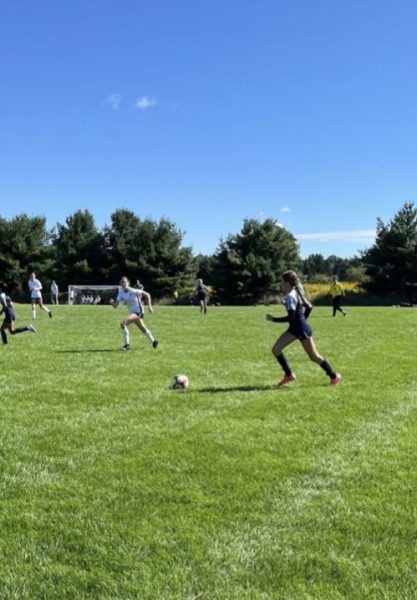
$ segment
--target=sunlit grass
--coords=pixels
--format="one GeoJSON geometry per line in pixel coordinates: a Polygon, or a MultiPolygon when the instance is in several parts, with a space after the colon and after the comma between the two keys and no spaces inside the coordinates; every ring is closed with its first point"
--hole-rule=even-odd
{"type": "MultiPolygon", "coordinates": [[[[299,379],[290,388],[278,390],[274,385],[281,373],[269,350],[283,327],[265,321],[266,308],[213,307],[205,317],[192,307],[158,307],[145,320],[161,344],[155,351],[140,332],[131,330],[131,352],[119,352],[122,340],[118,324],[124,312],[107,307],[61,307],[55,309],[53,320],[39,314],[36,324],[39,334],[24,333],[10,340],[9,348],[2,348],[0,456],[1,463],[0,598],[207,599],[338,599],[411,599],[417,597],[416,548],[417,477],[414,465],[417,446],[417,397],[414,338],[417,317],[413,309],[351,308],[348,317],[331,318],[331,308],[315,308],[311,318],[318,349],[344,377],[338,388],[331,388],[322,370],[308,361],[299,344],[291,346],[286,354],[299,379]],[[191,380],[186,392],[169,389],[173,374],[185,372],[191,380]]],[[[20,326],[30,319],[29,306],[16,307],[20,326]]]]}

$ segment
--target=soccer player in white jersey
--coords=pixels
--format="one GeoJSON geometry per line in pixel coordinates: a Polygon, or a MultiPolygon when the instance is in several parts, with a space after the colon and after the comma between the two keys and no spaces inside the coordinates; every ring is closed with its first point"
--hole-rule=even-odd
{"type": "Polygon", "coordinates": [[[36,305],[38,304],[41,309],[47,312],[49,317],[52,318],[52,313],[43,303],[41,289],[42,291],[42,285],[40,281],[36,277],[36,273],[32,272],[29,279],[28,284],[31,296],[32,312],[32,318],[35,319],[36,317],[36,305]]]}
{"type": "Polygon", "coordinates": [[[120,281],[120,287],[116,300],[109,300],[114,308],[118,307],[120,303],[126,304],[129,312],[128,316],[120,324],[122,331],[124,344],[122,350],[126,351],[130,349],[130,338],[128,326],[133,323],[138,327],[140,331],[144,333],[151,343],[154,348],[157,348],[158,342],[144,323],[143,319],[144,315],[144,309],[141,301],[143,297],[148,305],[149,312],[153,312],[150,294],[143,289],[137,289],[130,287],[130,282],[127,277],[123,277],[120,281]]]}

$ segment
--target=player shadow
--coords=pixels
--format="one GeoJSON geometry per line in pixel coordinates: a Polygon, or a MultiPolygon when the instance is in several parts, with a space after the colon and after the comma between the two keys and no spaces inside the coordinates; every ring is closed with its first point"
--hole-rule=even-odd
{"type": "Polygon", "coordinates": [[[282,388],[278,388],[277,385],[269,384],[271,385],[251,385],[229,386],[221,387],[217,386],[213,386],[202,388],[196,391],[200,393],[218,393],[235,392],[233,391],[242,392],[265,391],[281,389],[285,389],[284,386],[282,388]]]}
{"type": "Polygon", "coordinates": [[[91,353],[111,353],[116,352],[120,353],[119,349],[113,348],[115,349],[73,349],[57,350],[54,352],[59,353],[74,353],[78,354],[91,353]]]}

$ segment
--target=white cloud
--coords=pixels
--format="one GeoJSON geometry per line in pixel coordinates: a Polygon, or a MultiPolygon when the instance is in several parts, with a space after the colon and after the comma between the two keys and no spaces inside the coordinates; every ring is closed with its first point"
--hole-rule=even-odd
{"type": "Polygon", "coordinates": [[[135,108],[139,110],[145,110],[154,106],[157,104],[157,99],[146,96],[142,96],[137,100],[135,104],[135,108]]]}
{"type": "Polygon", "coordinates": [[[282,209],[281,207],[281,212],[283,213],[287,213],[291,212],[291,209],[288,207],[283,207],[282,209]]]}
{"type": "Polygon", "coordinates": [[[122,100],[122,96],[118,94],[110,94],[106,99],[105,104],[109,105],[113,110],[118,110],[120,104],[122,100]]]}
{"type": "Polygon", "coordinates": [[[322,242],[337,241],[351,243],[359,243],[367,241],[372,241],[375,239],[376,231],[372,229],[366,229],[368,230],[338,231],[318,233],[307,233],[295,234],[295,237],[299,240],[303,241],[308,240],[313,240],[322,242]]]}

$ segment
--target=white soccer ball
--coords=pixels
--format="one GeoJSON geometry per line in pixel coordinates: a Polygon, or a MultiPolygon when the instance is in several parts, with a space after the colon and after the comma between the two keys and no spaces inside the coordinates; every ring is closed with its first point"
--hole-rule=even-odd
{"type": "Polygon", "coordinates": [[[187,376],[183,374],[179,374],[174,377],[172,383],[172,388],[175,389],[184,389],[188,388],[189,384],[189,380],[187,376]]]}

